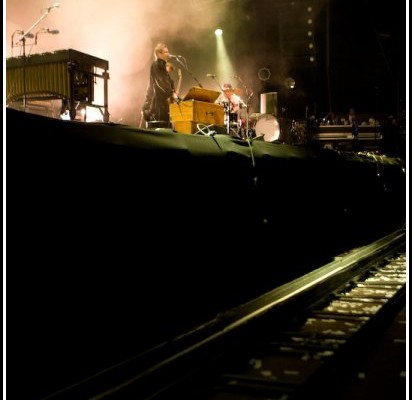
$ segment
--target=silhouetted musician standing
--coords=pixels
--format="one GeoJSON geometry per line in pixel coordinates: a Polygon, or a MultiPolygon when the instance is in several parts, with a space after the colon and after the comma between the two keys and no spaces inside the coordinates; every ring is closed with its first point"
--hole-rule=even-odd
{"type": "Polygon", "coordinates": [[[174,84],[166,68],[166,62],[171,57],[167,46],[165,43],[160,43],[155,46],[154,53],[155,60],[153,62],[150,69],[150,77],[147,89],[145,101],[143,107],[143,116],[146,122],[151,122],[156,121],[161,123],[165,127],[170,127],[169,106],[169,99],[177,96],[174,92],[174,84]]]}

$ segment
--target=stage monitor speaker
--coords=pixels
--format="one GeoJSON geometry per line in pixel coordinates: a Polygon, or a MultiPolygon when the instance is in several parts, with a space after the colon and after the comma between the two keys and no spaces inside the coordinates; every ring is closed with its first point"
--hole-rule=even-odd
{"type": "Polygon", "coordinates": [[[271,114],[275,116],[278,116],[278,93],[276,92],[270,92],[266,93],[261,93],[260,98],[260,113],[263,114],[271,114]]]}

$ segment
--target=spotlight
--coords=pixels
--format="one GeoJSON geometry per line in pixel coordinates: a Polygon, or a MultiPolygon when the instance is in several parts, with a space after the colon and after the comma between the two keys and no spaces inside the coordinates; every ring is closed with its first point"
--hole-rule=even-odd
{"type": "Polygon", "coordinates": [[[214,33],[215,33],[216,36],[222,36],[223,32],[224,31],[220,28],[219,28],[217,29],[216,29],[214,33]]]}
{"type": "Polygon", "coordinates": [[[296,83],[294,79],[290,77],[287,77],[284,82],[284,84],[288,89],[292,89],[294,88],[296,83]]]}

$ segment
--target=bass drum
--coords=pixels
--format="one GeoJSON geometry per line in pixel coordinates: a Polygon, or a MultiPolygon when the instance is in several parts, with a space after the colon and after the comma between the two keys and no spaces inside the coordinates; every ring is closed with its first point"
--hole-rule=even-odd
{"type": "Polygon", "coordinates": [[[271,114],[261,114],[258,118],[255,124],[255,137],[263,136],[264,141],[268,142],[272,142],[279,139],[280,135],[280,128],[278,120],[271,114]]]}

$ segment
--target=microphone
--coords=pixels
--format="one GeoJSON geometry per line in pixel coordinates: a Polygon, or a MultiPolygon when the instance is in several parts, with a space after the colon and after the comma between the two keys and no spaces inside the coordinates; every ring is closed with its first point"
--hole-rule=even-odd
{"type": "Polygon", "coordinates": [[[181,55],[177,55],[169,54],[169,57],[172,58],[177,58],[175,59],[182,57],[181,55]]]}
{"type": "Polygon", "coordinates": [[[56,8],[60,7],[60,3],[55,3],[49,7],[45,8],[47,14],[48,13],[54,8],[56,8]]]}
{"type": "Polygon", "coordinates": [[[35,43],[37,46],[37,38],[39,34],[44,33],[55,35],[55,34],[59,34],[59,30],[56,29],[52,30],[48,28],[43,28],[37,32],[35,36],[35,43]]]}
{"type": "Polygon", "coordinates": [[[205,75],[208,77],[215,78],[216,76],[216,74],[209,74],[209,73],[205,75]]]}
{"type": "Polygon", "coordinates": [[[19,41],[23,41],[26,38],[30,38],[30,39],[35,37],[34,34],[30,33],[25,34],[23,30],[17,30],[13,33],[12,37],[12,41],[13,43],[13,38],[16,33],[22,35],[22,38],[19,39],[19,41]]]}

